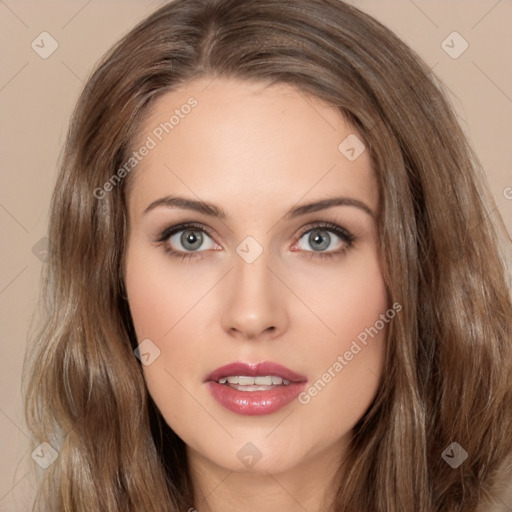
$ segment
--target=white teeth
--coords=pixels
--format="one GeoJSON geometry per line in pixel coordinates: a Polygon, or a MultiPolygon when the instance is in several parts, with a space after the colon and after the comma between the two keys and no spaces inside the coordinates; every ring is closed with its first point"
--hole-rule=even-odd
{"type": "Polygon", "coordinates": [[[271,385],[273,384],[271,376],[257,376],[259,377],[255,377],[254,382],[257,385],[271,385]]]}
{"type": "Polygon", "coordinates": [[[284,385],[289,385],[291,381],[275,376],[259,376],[255,377],[247,376],[229,376],[220,378],[218,382],[221,384],[231,384],[237,386],[255,386],[253,385],[261,386],[284,385]]]}

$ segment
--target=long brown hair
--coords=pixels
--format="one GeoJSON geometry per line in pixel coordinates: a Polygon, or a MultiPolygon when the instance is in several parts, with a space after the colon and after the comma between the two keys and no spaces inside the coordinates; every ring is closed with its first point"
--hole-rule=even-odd
{"type": "Polygon", "coordinates": [[[27,360],[26,416],[36,444],[45,440],[58,451],[58,458],[44,473],[35,508],[47,511],[172,512],[188,510],[193,504],[193,492],[183,443],[164,422],[148,394],[139,362],[132,354],[137,342],[123,290],[122,264],[127,230],[126,187],[136,169],[100,199],[94,191],[104,186],[129,157],[143,119],[160,95],[195,78],[223,76],[291,85],[334,106],[360,132],[370,152],[380,186],[379,236],[384,277],[392,301],[404,307],[390,326],[384,376],[375,400],[355,427],[348,457],[340,467],[331,496],[333,512],[471,511],[491,498],[511,461],[512,446],[512,307],[504,260],[499,251],[497,226],[505,233],[495,208],[485,188],[482,170],[459,125],[440,82],[421,59],[388,29],[356,8],[337,0],[175,0],[163,6],[131,31],[107,53],[84,88],[73,115],[52,201],[49,231],[50,249],[42,293],[46,319],[27,360]],[[456,470],[446,463],[441,454],[454,441],[469,454],[456,470]]]}

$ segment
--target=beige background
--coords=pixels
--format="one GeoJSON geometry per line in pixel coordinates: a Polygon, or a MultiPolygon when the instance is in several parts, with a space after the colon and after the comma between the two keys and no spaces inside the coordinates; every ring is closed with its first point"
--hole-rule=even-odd
{"type": "MultiPolygon", "coordinates": [[[[80,91],[94,64],[113,42],[162,3],[157,1],[26,1],[0,0],[0,28],[2,53],[0,66],[1,146],[0,228],[1,234],[0,311],[1,315],[0,424],[1,439],[0,454],[0,512],[27,511],[31,488],[27,472],[33,464],[23,423],[20,387],[20,377],[29,324],[36,303],[42,262],[32,249],[45,235],[49,200],[56,174],[56,162],[65,137],[69,116],[80,91]],[[58,48],[48,59],[42,59],[30,45],[44,30],[58,42],[58,48]]],[[[425,59],[447,86],[461,122],[484,166],[494,198],[509,230],[512,231],[512,155],[511,151],[512,117],[512,70],[509,59],[512,52],[512,0],[435,1],[431,0],[352,0],[351,2],[376,17],[392,29],[425,59]],[[470,46],[455,60],[440,45],[453,30],[459,32],[470,46]]]]}

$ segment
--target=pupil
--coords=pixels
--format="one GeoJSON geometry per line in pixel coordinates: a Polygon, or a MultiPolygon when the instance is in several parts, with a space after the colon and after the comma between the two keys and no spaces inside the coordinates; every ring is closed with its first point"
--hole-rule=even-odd
{"type": "Polygon", "coordinates": [[[185,231],[181,237],[181,242],[184,247],[192,251],[197,250],[201,246],[203,237],[201,233],[192,231],[185,231]]]}
{"type": "Polygon", "coordinates": [[[311,232],[309,239],[310,242],[315,251],[320,250],[326,249],[329,245],[330,241],[330,236],[327,231],[320,230],[316,230],[311,232]],[[324,236],[321,235],[323,232],[324,236]]]}

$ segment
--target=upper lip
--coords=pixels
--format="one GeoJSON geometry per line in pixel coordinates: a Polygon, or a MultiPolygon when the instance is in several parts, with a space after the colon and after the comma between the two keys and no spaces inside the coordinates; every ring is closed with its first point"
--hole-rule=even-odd
{"type": "Polygon", "coordinates": [[[235,376],[276,376],[295,383],[308,381],[306,377],[280,364],[273,362],[248,363],[242,362],[235,362],[223,366],[216,369],[206,377],[205,382],[210,381],[220,381],[218,380],[224,377],[235,376]]]}

